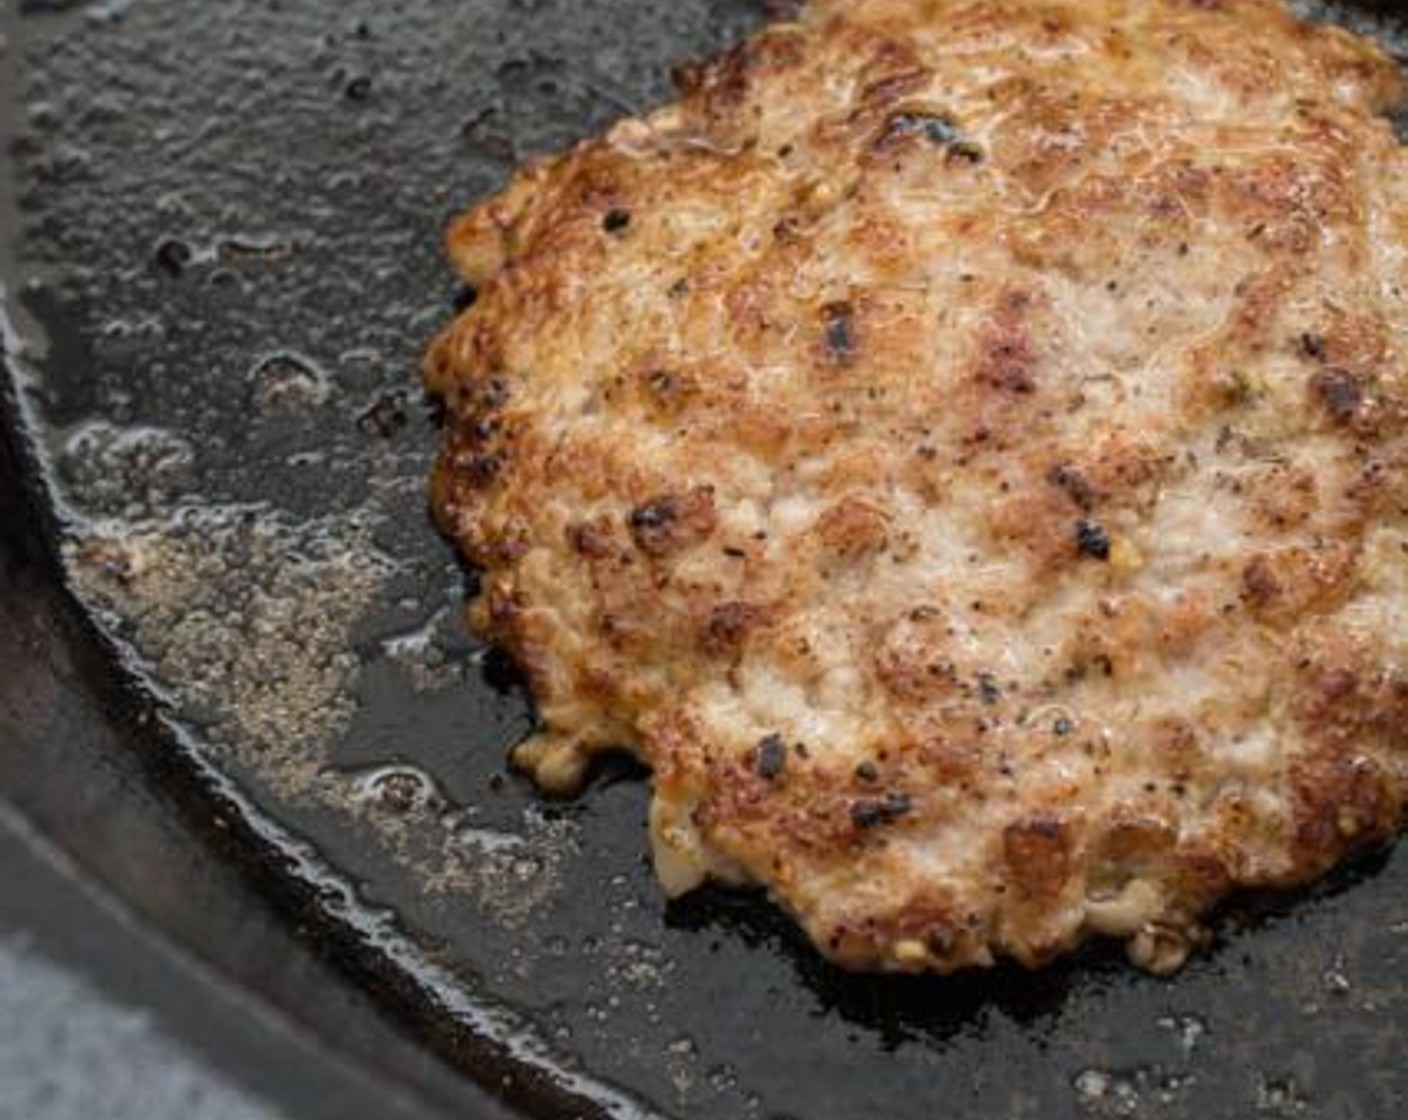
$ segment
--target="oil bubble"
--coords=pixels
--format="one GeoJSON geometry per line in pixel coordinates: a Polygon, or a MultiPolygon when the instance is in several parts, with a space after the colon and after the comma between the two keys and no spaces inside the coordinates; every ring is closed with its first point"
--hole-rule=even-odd
{"type": "Polygon", "coordinates": [[[166,238],[159,242],[153,253],[153,263],[160,272],[174,279],[181,276],[194,259],[194,251],[187,242],[174,238],[166,238]]]}
{"type": "Polygon", "coordinates": [[[405,409],[405,393],[399,390],[381,394],[358,415],[357,424],[360,431],[370,435],[374,434],[384,439],[388,439],[404,428],[408,421],[405,409]]]}
{"type": "Polygon", "coordinates": [[[1156,1022],[1158,1026],[1173,1033],[1178,1045],[1185,1057],[1190,1058],[1208,1032],[1207,1024],[1198,1016],[1187,1014],[1161,1016],[1156,1022]]]}
{"type": "Polygon", "coordinates": [[[1321,978],[1325,990],[1333,995],[1344,996],[1350,993],[1352,985],[1346,971],[1344,956],[1337,955],[1322,973],[1321,978]]]}
{"type": "Polygon", "coordinates": [[[151,512],[166,494],[184,481],[196,458],[188,440],[157,427],[120,427],[105,421],[93,421],[72,429],[57,451],[56,464],[61,479],[69,486],[72,500],[90,514],[103,515],[125,514],[138,516],[151,512]]]}
{"type": "Polygon", "coordinates": [[[291,414],[309,410],[323,404],[330,394],[330,384],[327,376],[317,365],[307,358],[292,352],[274,352],[259,360],[250,374],[256,408],[267,414],[291,414]]]}
{"type": "Polygon", "coordinates": [[[1308,1102],[1294,1079],[1287,1076],[1262,1075],[1257,1084],[1254,1101],[1256,1110],[1259,1114],[1280,1117],[1296,1116],[1306,1113],[1308,1102]]]}
{"type": "Polygon", "coordinates": [[[351,797],[356,803],[369,805],[386,812],[402,815],[435,808],[444,802],[434,778],[420,768],[403,764],[391,764],[366,771],[354,777],[351,797]]]}
{"type": "Polygon", "coordinates": [[[1082,1107],[1098,1115],[1111,1116],[1133,1116],[1139,1111],[1141,1100],[1139,1090],[1129,1078],[1099,1069],[1086,1069],[1077,1074],[1072,1083],[1082,1107]]]}

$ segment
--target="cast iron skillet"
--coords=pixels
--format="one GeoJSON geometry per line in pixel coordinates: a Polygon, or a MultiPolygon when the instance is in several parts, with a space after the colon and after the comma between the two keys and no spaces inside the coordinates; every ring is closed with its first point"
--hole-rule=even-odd
{"type": "MultiPolygon", "coordinates": [[[[400,0],[232,0],[219,6],[170,0],[21,0],[0,25],[0,117],[9,149],[0,213],[8,314],[3,530],[9,562],[0,570],[0,774],[4,793],[156,926],[395,1086],[472,1115],[765,1117],[1392,1116],[1408,1093],[1408,862],[1387,854],[1298,897],[1243,900],[1221,920],[1219,945],[1169,981],[1138,974],[1101,946],[1046,971],[918,980],[847,976],[822,963],[759,897],[707,892],[666,907],[645,862],[645,782],[630,765],[606,765],[580,801],[550,805],[504,768],[504,751],[532,722],[513,671],[465,635],[457,612],[469,581],[426,519],[422,484],[437,434],[414,380],[419,351],[458,300],[438,250],[443,223],[528,153],[559,147],[665,95],[668,67],[741,35],[763,15],[750,0],[400,0]],[[332,968],[290,947],[288,929],[332,968]],[[408,1036],[445,1059],[431,1064],[408,1036]]],[[[1332,13],[1392,38],[1392,5],[1332,13]]]]}

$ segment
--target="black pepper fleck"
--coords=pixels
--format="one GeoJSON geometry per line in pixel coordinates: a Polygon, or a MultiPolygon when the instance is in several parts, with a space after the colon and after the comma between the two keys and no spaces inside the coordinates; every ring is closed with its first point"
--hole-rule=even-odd
{"type": "Polygon", "coordinates": [[[852,323],[853,309],[850,303],[842,301],[828,304],[822,308],[826,349],[831,357],[840,362],[845,362],[854,354],[855,340],[852,323]]]}
{"type": "Polygon", "coordinates": [[[782,774],[786,761],[786,747],[781,735],[774,733],[764,737],[758,742],[755,753],[755,769],[762,778],[772,781],[782,774]]]}
{"type": "Polygon", "coordinates": [[[1090,512],[1096,504],[1097,496],[1094,488],[1079,470],[1064,464],[1059,464],[1051,470],[1048,476],[1050,482],[1062,490],[1081,511],[1090,512]]]}
{"type": "Polygon", "coordinates": [[[677,514],[674,502],[667,498],[663,498],[636,508],[630,513],[628,522],[631,529],[637,536],[650,536],[668,528],[676,520],[677,514]]]}
{"type": "Polygon", "coordinates": [[[851,805],[851,817],[853,825],[858,829],[863,830],[892,822],[909,813],[913,807],[911,798],[905,793],[892,792],[887,794],[883,798],[858,800],[851,805]]]}
{"type": "Polygon", "coordinates": [[[1320,334],[1312,332],[1302,334],[1299,341],[1302,354],[1306,357],[1318,361],[1323,361],[1326,356],[1325,340],[1320,334]]]}
{"type": "Polygon", "coordinates": [[[1104,529],[1094,522],[1084,519],[1077,522],[1075,536],[1077,546],[1081,554],[1100,561],[1108,561],[1111,553],[1111,543],[1108,535],[1104,529]]]}
{"type": "Polygon", "coordinates": [[[474,485],[484,487],[491,485],[499,476],[504,466],[502,457],[496,454],[476,454],[470,456],[461,463],[455,464],[462,469],[466,478],[474,485]]]}
{"type": "Polygon", "coordinates": [[[1311,380],[1311,391],[1332,419],[1340,423],[1347,423],[1354,419],[1364,401],[1364,390],[1353,374],[1339,368],[1328,368],[1316,373],[1311,380]]]}
{"type": "Polygon", "coordinates": [[[620,208],[612,208],[606,212],[602,220],[602,227],[605,232],[613,234],[624,232],[630,225],[632,220],[629,212],[620,208]]]}
{"type": "Polygon", "coordinates": [[[675,378],[668,370],[658,369],[650,373],[647,380],[650,387],[656,394],[663,396],[669,394],[675,384],[675,378]]]}

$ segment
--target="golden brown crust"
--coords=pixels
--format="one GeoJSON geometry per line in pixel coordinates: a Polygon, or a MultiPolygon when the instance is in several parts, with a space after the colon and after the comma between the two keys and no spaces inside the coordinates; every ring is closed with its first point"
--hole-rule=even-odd
{"type": "Polygon", "coordinates": [[[1232,889],[1303,882],[1401,824],[1408,778],[1408,160],[1379,113],[1401,94],[1396,68],[1361,39],[1296,22],[1270,0],[817,0],[798,17],[681,74],[681,101],[520,173],[506,190],[454,223],[449,250],[481,294],[427,355],[426,384],[446,401],[449,423],[431,494],[442,524],[486,574],[474,621],[529,672],[545,730],[516,755],[549,788],[570,789],[593,751],[626,746],[654,769],[656,865],[672,891],[709,877],[764,883],[828,956],[853,967],[948,971],[1007,955],[1036,966],[1095,932],[1124,938],[1148,968],[1176,967],[1196,939],[1197,920],[1232,889]]]}

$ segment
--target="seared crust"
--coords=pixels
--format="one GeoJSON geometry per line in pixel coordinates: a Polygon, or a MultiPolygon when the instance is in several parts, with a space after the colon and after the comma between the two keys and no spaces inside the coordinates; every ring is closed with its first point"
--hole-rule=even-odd
{"type": "Polygon", "coordinates": [[[1268,0],[820,0],[718,59],[682,70],[680,102],[520,172],[508,188],[455,223],[450,254],[480,295],[429,351],[425,379],[450,416],[432,495],[444,527],[486,575],[473,623],[515,655],[530,676],[545,730],[516,755],[548,788],[571,789],[592,751],[628,747],[654,769],[656,866],[672,892],[709,877],[764,883],[827,955],[849,967],[947,971],[1007,955],[1036,966],[1096,932],[1124,938],[1147,967],[1176,967],[1210,907],[1236,887],[1301,884],[1402,823],[1408,776],[1408,161],[1380,113],[1400,95],[1397,69],[1363,40],[1298,23],[1268,0]]]}

